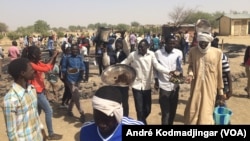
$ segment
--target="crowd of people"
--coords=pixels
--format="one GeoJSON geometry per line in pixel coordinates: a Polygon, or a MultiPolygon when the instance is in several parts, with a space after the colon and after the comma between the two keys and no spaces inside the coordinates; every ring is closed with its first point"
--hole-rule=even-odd
{"type": "MultiPolygon", "coordinates": [[[[152,34],[148,33],[143,37],[138,37],[134,32],[127,34],[120,32],[119,36],[110,35],[106,41],[104,41],[94,35],[89,37],[83,35],[75,37],[74,36],[65,34],[60,45],[61,55],[54,43],[55,37],[51,35],[48,39],[46,44],[50,59],[44,62],[41,57],[41,48],[39,48],[43,41],[42,36],[34,40],[35,37],[25,37],[25,40],[19,39],[19,47],[17,41],[13,41],[11,46],[8,50],[8,56],[10,59],[8,66],[8,72],[14,80],[11,88],[6,94],[4,98],[4,113],[9,140],[59,140],[64,137],[53,130],[53,123],[52,119],[53,113],[46,91],[45,82],[45,74],[49,73],[55,66],[57,58],[59,67],[58,77],[63,83],[64,91],[60,107],[67,109],[68,116],[75,116],[72,110],[75,103],[80,116],[80,122],[84,123],[80,131],[80,140],[121,140],[121,132],[122,125],[148,125],[147,118],[151,114],[152,96],[152,82],[154,82],[154,88],[159,90],[159,105],[161,112],[161,125],[173,125],[177,108],[181,84],[172,80],[173,77],[184,79],[184,82],[190,84],[190,96],[187,103],[184,114],[184,125],[214,125],[213,111],[218,101],[221,106],[232,96],[232,81],[230,71],[230,65],[227,57],[222,50],[218,49],[218,38],[214,41],[215,37],[212,33],[200,32],[195,33],[196,45],[190,48],[190,36],[188,31],[178,32],[162,36],[155,33],[152,34]],[[93,113],[93,121],[86,121],[85,116],[84,108],[80,101],[80,93],[79,88],[81,82],[88,82],[89,72],[89,61],[91,42],[95,49],[94,54],[99,70],[99,75],[102,75],[103,70],[111,65],[120,64],[124,64],[129,65],[136,70],[136,77],[134,82],[126,86],[101,86],[95,93],[92,99],[93,113]],[[129,113],[129,105],[128,100],[130,87],[134,100],[137,120],[130,118],[129,113]],[[47,136],[39,116],[44,110],[47,130],[47,136]],[[186,63],[188,65],[187,74],[184,74],[183,67],[186,63]],[[187,53],[189,57],[187,62],[186,58],[187,53]]],[[[248,47],[245,54],[244,61],[248,78],[248,83],[246,89],[249,98],[250,94],[250,74],[249,70],[250,62],[250,47],[248,47]]],[[[5,57],[0,47],[0,66],[2,66],[2,60],[5,57]]],[[[0,69],[0,77],[2,74],[2,67],[0,69]]]]}

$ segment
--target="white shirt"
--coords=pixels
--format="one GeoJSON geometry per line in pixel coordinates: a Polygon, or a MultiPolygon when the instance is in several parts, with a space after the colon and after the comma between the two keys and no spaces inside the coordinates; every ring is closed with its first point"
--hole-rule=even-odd
{"type": "Polygon", "coordinates": [[[189,33],[185,33],[187,34],[184,34],[184,38],[186,42],[189,42],[189,37],[190,37],[189,33]]]}
{"type": "Polygon", "coordinates": [[[83,45],[80,51],[80,53],[84,59],[84,61],[88,61],[88,56],[87,58],[88,52],[88,51],[86,47],[84,46],[83,45]]]}
{"type": "Polygon", "coordinates": [[[132,88],[139,90],[150,90],[151,88],[152,79],[154,78],[153,75],[153,68],[154,68],[158,71],[164,73],[168,73],[171,71],[167,69],[160,64],[158,62],[153,51],[147,50],[147,53],[143,56],[140,54],[138,54],[138,51],[131,52],[126,59],[121,62],[121,64],[126,64],[132,66],[136,71],[136,78],[132,85],[132,88]]]}
{"type": "Polygon", "coordinates": [[[66,37],[63,37],[62,39],[62,43],[65,42],[67,43],[68,41],[66,37]]]}
{"type": "MultiPolygon", "coordinates": [[[[177,66],[177,59],[180,58],[178,59],[182,60],[183,56],[182,52],[178,49],[176,49],[174,48],[171,53],[167,53],[164,48],[161,49],[156,51],[155,54],[156,57],[158,61],[161,64],[167,69],[171,71],[172,71],[176,70],[177,66]]],[[[158,78],[159,82],[159,87],[163,89],[163,90],[170,91],[174,90],[178,85],[175,84],[171,82],[169,82],[169,77],[171,77],[167,74],[165,74],[158,72],[157,72],[156,78],[158,78]]]]}

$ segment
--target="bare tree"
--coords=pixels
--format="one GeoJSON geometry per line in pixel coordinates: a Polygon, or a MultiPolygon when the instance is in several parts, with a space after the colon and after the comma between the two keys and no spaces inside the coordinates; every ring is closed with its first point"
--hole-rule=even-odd
{"type": "Polygon", "coordinates": [[[7,32],[8,30],[8,26],[4,23],[0,22],[0,32],[7,32]]]}
{"type": "Polygon", "coordinates": [[[190,16],[191,15],[196,12],[196,10],[191,8],[189,9],[185,9],[185,7],[183,6],[178,6],[174,8],[173,11],[174,12],[171,12],[168,14],[174,25],[175,26],[177,27],[182,24],[186,22],[190,16]]]}

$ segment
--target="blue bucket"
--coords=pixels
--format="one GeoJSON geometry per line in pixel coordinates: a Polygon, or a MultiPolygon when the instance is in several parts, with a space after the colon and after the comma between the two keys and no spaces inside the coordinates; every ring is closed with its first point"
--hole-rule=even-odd
{"type": "Polygon", "coordinates": [[[214,113],[214,120],[216,125],[228,125],[230,121],[231,115],[232,117],[232,112],[229,108],[225,107],[217,106],[219,107],[215,107],[214,111],[213,115],[214,113]]]}

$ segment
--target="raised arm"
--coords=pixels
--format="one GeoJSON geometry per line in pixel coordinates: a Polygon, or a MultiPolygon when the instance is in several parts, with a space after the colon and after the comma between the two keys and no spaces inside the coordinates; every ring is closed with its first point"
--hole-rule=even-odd
{"type": "Polygon", "coordinates": [[[170,72],[170,70],[162,65],[158,62],[155,56],[155,54],[152,54],[152,63],[154,68],[159,72],[166,73],[164,74],[169,74],[170,72]]]}

